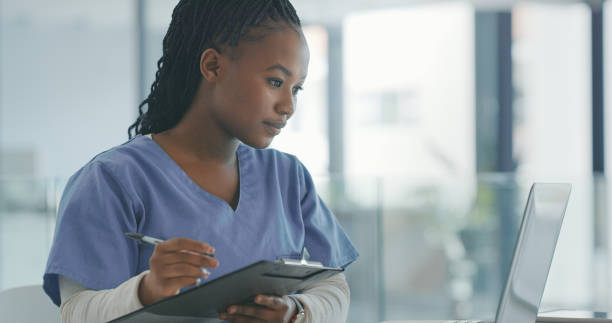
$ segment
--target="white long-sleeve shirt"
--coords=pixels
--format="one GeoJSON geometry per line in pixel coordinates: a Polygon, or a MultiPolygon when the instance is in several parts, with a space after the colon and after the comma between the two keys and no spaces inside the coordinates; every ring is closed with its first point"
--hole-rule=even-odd
{"type": "MultiPolygon", "coordinates": [[[[140,281],[149,271],[144,272],[135,276],[113,289],[96,291],[88,289],[64,276],[59,275],[59,283],[61,298],[61,304],[60,308],[63,323],[79,323],[86,322],[90,323],[107,322],[134,311],[143,307],[138,296],[138,292],[140,281]]],[[[305,310],[305,317],[299,322],[310,323],[341,323],[346,322],[350,300],[350,290],[343,274],[338,274],[326,279],[315,283],[294,296],[301,302],[305,310]]]]}

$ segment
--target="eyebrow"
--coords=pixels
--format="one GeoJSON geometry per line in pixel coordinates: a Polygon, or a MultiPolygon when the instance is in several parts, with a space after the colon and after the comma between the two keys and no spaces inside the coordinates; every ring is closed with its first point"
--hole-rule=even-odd
{"type": "Polygon", "coordinates": [[[276,64],[272,66],[271,66],[266,69],[266,71],[274,70],[276,69],[281,71],[288,76],[292,76],[292,73],[282,65],[280,64],[276,64]]]}
{"type": "MultiPolygon", "coordinates": [[[[279,70],[283,72],[286,75],[290,77],[292,74],[289,70],[282,65],[280,64],[276,64],[267,68],[266,71],[275,70],[279,70]]],[[[307,77],[306,76],[305,74],[302,78],[301,76],[301,80],[303,80],[307,77]]]]}

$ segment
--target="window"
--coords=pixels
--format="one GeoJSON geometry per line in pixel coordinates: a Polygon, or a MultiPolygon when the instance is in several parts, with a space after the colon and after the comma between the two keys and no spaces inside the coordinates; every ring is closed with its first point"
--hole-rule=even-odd
{"type": "Polygon", "coordinates": [[[349,16],[345,23],[345,47],[344,51],[346,96],[345,100],[346,166],[347,173],[378,176],[401,175],[412,177],[454,177],[471,176],[475,174],[474,90],[474,32],[473,9],[470,5],[460,2],[363,12],[349,16]]]}
{"type": "Polygon", "coordinates": [[[592,274],[593,254],[592,246],[593,226],[591,119],[590,54],[590,10],[585,4],[531,4],[517,5],[513,11],[513,53],[515,96],[515,125],[514,129],[515,157],[518,163],[517,174],[526,181],[568,181],[573,183],[573,190],[543,299],[542,306],[567,305],[577,308],[589,305],[592,299],[592,290],[589,278],[592,274]]]}

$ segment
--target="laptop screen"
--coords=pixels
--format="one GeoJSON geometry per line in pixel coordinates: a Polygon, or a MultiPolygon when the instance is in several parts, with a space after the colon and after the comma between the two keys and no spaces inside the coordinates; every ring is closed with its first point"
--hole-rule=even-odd
{"type": "Polygon", "coordinates": [[[536,183],[531,188],[514,251],[511,266],[498,308],[495,323],[535,322],[551,264],[564,215],[571,189],[571,184],[552,184],[536,183]]]}

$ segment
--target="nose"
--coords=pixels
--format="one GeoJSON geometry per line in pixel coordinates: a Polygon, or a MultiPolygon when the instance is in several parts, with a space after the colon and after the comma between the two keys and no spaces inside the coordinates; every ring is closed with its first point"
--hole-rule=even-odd
{"type": "Polygon", "coordinates": [[[292,116],[295,110],[296,99],[294,95],[290,92],[289,95],[283,95],[283,96],[280,101],[276,104],[275,109],[276,112],[281,115],[286,117],[288,119],[292,116]]]}

